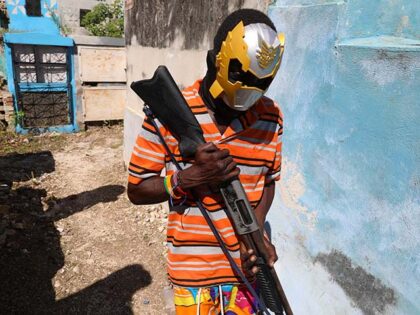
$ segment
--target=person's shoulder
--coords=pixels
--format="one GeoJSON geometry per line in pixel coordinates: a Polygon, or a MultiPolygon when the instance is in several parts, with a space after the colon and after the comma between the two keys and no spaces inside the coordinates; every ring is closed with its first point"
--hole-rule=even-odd
{"type": "Polygon", "coordinates": [[[283,115],[280,107],[278,103],[277,103],[269,97],[263,96],[259,101],[256,107],[257,110],[259,115],[268,115],[282,121],[283,119],[283,115]]]}
{"type": "Polygon", "coordinates": [[[198,92],[200,88],[201,80],[198,80],[191,85],[182,89],[182,91],[181,91],[183,95],[186,100],[191,99],[192,99],[195,97],[199,97],[199,96],[198,92]]]}
{"type": "Polygon", "coordinates": [[[197,80],[194,84],[183,89],[182,90],[182,94],[184,97],[188,105],[189,105],[195,115],[196,114],[201,113],[201,112],[205,106],[203,101],[200,96],[199,93],[200,86],[202,81],[201,80],[197,80]]]}
{"type": "Polygon", "coordinates": [[[201,82],[201,80],[198,80],[196,81],[192,84],[186,87],[181,88],[183,94],[185,92],[190,92],[196,90],[198,90],[200,86],[201,82]]]}

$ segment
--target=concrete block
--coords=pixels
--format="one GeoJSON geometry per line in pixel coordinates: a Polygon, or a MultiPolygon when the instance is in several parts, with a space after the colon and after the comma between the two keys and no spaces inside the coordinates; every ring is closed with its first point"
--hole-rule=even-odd
{"type": "Polygon", "coordinates": [[[126,59],[126,53],[125,48],[115,47],[90,47],[84,46],[79,48],[79,74],[82,82],[126,82],[126,73],[125,71],[127,62],[126,59]]]}
{"type": "Polygon", "coordinates": [[[99,87],[83,87],[83,98],[84,118],[85,122],[90,121],[117,120],[123,119],[124,113],[126,94],[126,87],[124,86],[119,87],[107,86],[99,87]]]}

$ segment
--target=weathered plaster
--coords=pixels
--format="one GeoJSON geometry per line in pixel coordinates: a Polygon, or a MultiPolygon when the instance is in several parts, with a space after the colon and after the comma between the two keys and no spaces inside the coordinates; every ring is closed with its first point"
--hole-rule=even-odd
{"type": "Polygon", "coordinates": [[[253,7],[265,11],[268,3],[268,1],[261,0],[257,1],[235,0],[231,1],[221,0],[214,1],[196,0],[192,1],[178,0],[173,1],[157,0],[150,0],[148,1],[133,1],[127,9],[126,20],[126,39],[128,45],[136,45],[160,48],[175,47],[181,49],[208,49],[220,23],[228,13],[243,7],[253,7]]]}
{"type": "MultiPolygon", "coordinates": [[[[204,75],[206,70],[204,61],[206,57],[207,51],[201,50],[182,50],[167,48],[161,48],[144,47],[133,45],[127,47],[127,83],[152,77],[153,74],[157,67],[162,64],[166,65],[171,72],[175,80],[181,88],[192,84],[196,80],[204,75]]],[[[124,145],[124,160],[128,163],[134,143],[136,137],[140,129],[142,120],[144,116],[142,110],[143,104],[141,100],[135,93],[128,89],[127,92],[127,99],[124,123],[124,132],[125,136],[124,145]]]]}
{"type": "Polygon", "coordinates": [[[319,262],[315,261],[304,245],[306,241],[306,236],[303,232],[306,230],[305,221],[300,218],[300,211],[294,208],[286,208],[277,197],[273,204],[269,220],[272,225],[272,238],[277,248],[277,252],[279,256],[279,260],[276,264],[276,268],[283,286],[293,310],[294,314],[351,315],[363,315],[362,311],[356,307],[355,303],[348,297],[344,289],[336,282],[332,280],[332,276],[324,266],[319,262]]]}
{"type": "Polygon", "coordinates": [[[340,29],[340,37],[343,39],[359,37],[366,37],[378,35],[387,35],[398,36],[416,39],[420,39],[420,30],[418,26],[420,7],[420,1],[402,0],[377,0],[373,1],[357,0],[347,0],[346,10],[342,17],[342,22],[343,26],[340,29]]]}
{"type": "MultiPolygon", "coordinates": [[[[126,36],[128,45],[137,44],[137,45],[161,48],[174,46],[184,49],[198,49],[208,46],[209,33],[214,34],[221,21],[228,11],[229,7],[228,1],[177,1],[154,0],[152,1],[134,1],[132,9],[128,10],[126,26],[126,36]]],[[[231,2],[231,7],[235,9],[240,8],[243,4],[244,0],[236,0],[231,2]]]]}
{"type": "MultiPolygon", "coordinates": [[[[276,266],[295,314],[410,314],[418,314],[420,309],[418,298],[420,294],[419,253],[420,208],[419,204],[420,160],[418,93],[420,80],[418,45],[398,36],[418,40],[418,1],[394,0],[365,1],[277,0],[270,6],[269,13],[279,31],[286,32],[286,49],[281,69],[268,93],[280,104],[285,115],[282,178],[268,219],[280,259],[276,266]]],[[[179,84],[185,86],[205,72],[204,58],[218,20],[199,26],[193,34],[187,34],[196,24],[191,19],[204,17],[200,7],[193,16],[193,10],[182,6],[173,7],[160,1],[150,1],[143,6],[157,3],[155,20],[146,20],[148,30],[141,30],[138,26],[128,25],[128,82],[150,77],[158,64],[166,64],[179,84]],[[185,22],[169,15],[170,11],[186,16],[185,22]],[[158,24],[171,18],[173,24],[158,24]],[[142,46],[137,44],[150,39],[142,46]]],[[[127,162],[141,119],[141,101],[129,90],[125,124],[125,158],[127,162]]],[[[143,23],[138,4],[130,9],[128,23],[143,23]]],[[[219,12],[208,3],[206,12],[219,12]]],[[[232,1],[229,10],[240,2],[232,1]]],[[[194,5],[187,1],[183,5],[194,5]]]]}
{"type": "Polygon", "coordinates": [[[296,217],[300,224],[304,226],[309,229],[314,229],[316,225],[317,212],[313,210],[311,212],[307,207],[300,202],[300,198],[304,197],[305,189],[305,180],[303,174],[300,173],[297,164],[290,162],[285,156],[282,161],[282,178],[281,185],[278,186],[281,192],[282,200],[283,204],[288,208],[294,209],[297,213],[296,212],[296,217]]]}
{"type": "Polygon", "coordinates": [[[391,54],[384,50],[381,50],[376,53],[376,58],[374,59],[367,58],[359,61],[364,72],[364,76],[370,81],[375,82],[378,86],[383,86],[400,81],[408,82],[415,79],[416,69],[420,69],[420,59],[405,53],[391,54]]]}
{"type": "MultiPolygon", "coordinates": [[[[345,2],[319,1],[276,1],[268,10],[278,29],[286,33],[286,48],[282,67],[269,92],[282,107],[284,114],[284,159],[282,180],[269,218],[277,248],[285,257],[294,256],[296,260],[282,259],[278,265],[279,272],[285,274],[284,285],[297,314],[356,313],[355,307],[365,314],[419,314],[420,278],[418,264],[420,253],[420,204],[419,195],[420,162],[419,121],[420,46],[415,31],[419,29],[415,17],[419,3],[400,0],[372,2],[349,0],[345,2]],[[347,302],[331,299],[322,311],[301,306],[303,296],[308,304],[319,304],[319,298],[308,293],[317,287],[313,278],[322,283],[335,284],[341,288],[347,302]],[[309,275],[300,271],[313,268],[313,263],[323,266],[330,276],[319,272],[309,275]],[[343,307],[340,312],[332,311],[337,307],[343,307]],[[310,258],[300,255],[303,251],[310,258]],[[294,287],[299,283],[300,291],[294,287]]],[[[333,291],[325,290],[324,295],[334,296],[333,291]]]]}
{"type": "Polygon", "coordinates": [[[364,269],[359,266],[354,266],[349,258],[339,251],[334,250],[328,254],[320,253],[315,258],[315,262],[319,262],[326,268],[333,279],[346,293],[366,315],[383,314],[387,311],[388,305],[394,305],[396,302],[395,292],[390,288],[386,287],[381,281],[365,271],[364,269]],[[363,290],[359,290],[358,287],[363,287],[363,290]]]}

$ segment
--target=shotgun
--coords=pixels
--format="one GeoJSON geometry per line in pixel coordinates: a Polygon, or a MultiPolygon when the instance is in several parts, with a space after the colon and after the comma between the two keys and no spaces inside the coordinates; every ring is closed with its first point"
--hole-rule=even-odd
{"type": "MultiPolygon", "coordinates": [[[[165,66],[159,66],[151,79],[133,82],[130,87],[145,103],[145,114],[152,118],[156,118],[171,131],[172,135],[178,140],[180,153],[185,158],[194,157],[198,145],[205,143],[201,128],[196,118],[189,107],[168,70],[165,66]]],[[[226,211],[238,237],[248,249],[252,249],[257,258],[256,265],[260,269],[256,276],[258,288],[260,292],[260,298],[269,309],[276,314],[294,315],[292,311],[278,277],[274,268],[269,267],[267,263],[267,255],[264,243],[263,233],[258,224],[253,210],[250,204],[243,187],[238,178],[223,184],[220,190],[226,206],[226,211]]],[[[161,136],[163,143],[169,154],[168,149],[161,136]]]]}

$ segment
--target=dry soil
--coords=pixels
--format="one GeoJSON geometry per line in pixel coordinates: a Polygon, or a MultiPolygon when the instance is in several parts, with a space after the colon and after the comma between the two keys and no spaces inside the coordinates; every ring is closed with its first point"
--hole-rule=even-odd
{"type": "Polygon", "coordinates": [[[144,207],[131,205],[125,192],[127,174],[122,160],[122,126],[96,127],[88,131],[69,135],[48,134],[37,136],[19,136],[3,133],[0,138],[0,314],[164,314],[163,288],[167,286],[165,260],[166,211],[160,205],[144,207]]]}

